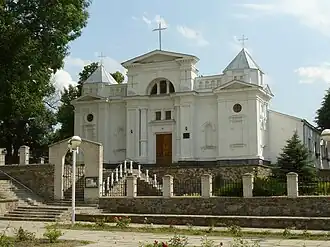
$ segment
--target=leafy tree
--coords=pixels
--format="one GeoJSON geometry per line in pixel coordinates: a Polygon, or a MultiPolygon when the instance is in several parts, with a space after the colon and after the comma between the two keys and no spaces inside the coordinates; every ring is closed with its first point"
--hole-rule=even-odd
{"type": "Polygon", "coordinates": [[[326,92],[326,93],[321,104],[321,107],[317,110],[316,115],[315,121],[317,124],[319,129],[323,130],[324,129],[329,129],[330,127],[330,90],[329,88],[326,92]]]}
{"type": "Polygon", "coordinates": [[[90,4],[90,0],[70,0],[56,1],[34,0],[25,1],[21,0],[14,1],[10,0],[2,0],[0,4],[0,52],[1,56],[0,65],[0,146],[6,148],[8,152],[7,156],[9,163],[13,162],[12,156],[17,156],[18,148],[24,144],[39,146],[45,142],[50,128],[54,122],[54,117],[50,111],[45,105],[45,99],[54,93],[54,89],[50,81],[51,75],[63,66],[63,59],[68,53],[69,43],[80,36],[82,28],[86,25],[88,17],[87,9],[90,4]]]}
{"type": "Polygon", "coordinates": [[[282,152],[277,159],[277,167],[273,171],[273,177],[281,181],[286,181],[286,177],[287,173],[292,172],[297,173],[301,180],[308,181],[314,181],[316,174],[316,168],[314,167],[311,159],[308,150],[299,138],[299,137],[296,131],[291,138],[287,142],[286,146],[282,150],[282,152]]]}
{"type": "Polygon", "coordinates": [[[115,71],[117,72],[111,74],[113,78],[117,81],[118,84],[121,84],[124,80],[124,75],[118,71],[115,71]]]}

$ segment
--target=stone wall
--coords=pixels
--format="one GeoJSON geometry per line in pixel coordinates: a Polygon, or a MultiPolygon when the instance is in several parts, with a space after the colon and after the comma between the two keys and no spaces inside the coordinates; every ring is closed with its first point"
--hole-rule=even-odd
{"type": "Polygon", "coordinates": [[[196,197],[175,197],[171,198],[153,197],[147,197],[125,198],[99,198],[99,207],[106,212],[117,213],[152,214],[202,215],[229,215],[252,216],[286,216],[309,217],[330,217],[330,197],[300,197],[296,198],[278,197],[265,197],[243,198],[217,197],[206,198],[196,197]]]}
{"type": "Polygon", "coordinates": [[[1,199],[0,202],[0,215],[2,215],[7,212],[11,211],[16,208],[17,208],[18,204],[18,200],[16,199],[10,200],[12,199],[1,199]]]}
{"type": "MultiPolygon", "coordinates": [[[[42,165],[21,165],[23,166],[16,165],[12,165],[0,166],[0,170],[6,173],[20,182],[29,188],[42,198],[46,200],[53,200],[54,196],[54,165],[44,164],[42,165]]],[[[4,175],[0,173],[0,177],[4,177],[4,175]]]]}
{"type": "Polygon", "coordinates": [[[218,177],[224,180],[236,180],[241,179],[243,174],[248,173],[252,173],[259,177],[266,177],[270,175],[271,171],[270,167],[262,165],[206,165],[197,167],[195,166],[179,164],[180,165],[172,165],[164,167],[148,166],[142,165],[143,171],[144,173],[147,168],[149,171],[149,175],[151,176],[156,173],[157,178],[161,178],[166,175],[173,175],[174,180],[178,180],[182,181],[192,179],[199,179],[202,175],[206,174],[210,174],[214,178],[218,177]]]}

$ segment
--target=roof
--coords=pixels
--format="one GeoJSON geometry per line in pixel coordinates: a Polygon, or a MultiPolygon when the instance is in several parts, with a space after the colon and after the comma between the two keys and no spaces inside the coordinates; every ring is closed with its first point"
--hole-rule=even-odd
{"type": "Polygon", "coordinates": [[[131,64],[138,63],[146,59],[156,55],[162,55],[170,57],[172,57],[174,61],[174,59],[180,59],[189,58],[195,60],[197,63],[199,60],[197,56],[181,53],[176,52],[161,50],[154,50],[150,52],[144,54],[128,60],[121,63],[122,66],[125,67],[131,64]]]}
{"type": "Polygon", "coordinates": [[[116,80],[111,76],[111,74],[106,71],[103,65],[100,65],[87,79],[84,83],[85,84],[96,83],[113,84],[117,84],[116,80]]]}
{"type": "Polygon", "coordinates": [[[257,69],[261,71],[262,73],[262,70],[261,69],[253,59],[252,57],[244,47],[229,64],[224,70],[223,72],[225,72],[229,70],[246,69],[257,69]]]}

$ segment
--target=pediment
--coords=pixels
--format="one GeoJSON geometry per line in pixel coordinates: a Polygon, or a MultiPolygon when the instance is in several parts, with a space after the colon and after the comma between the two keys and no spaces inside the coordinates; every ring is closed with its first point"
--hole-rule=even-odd
{"type": "Polygon", "coordinates": [[[145,54],[126,61],[122,63],[122,66],[126,68],[127,67],[131,65],[146,64],[150,64],[154,63],[163,62],[174,61],[180,59],[191,59],[197,62],[198,58],[195,56],[187,54],[172,52],[168,51],[156,50],[145,54]]]}
{"type": "Polygon", "coordinates": [[[228,90],[239,90],[241,89],[256,88],[260,86],[256,85],[237,80],[232,80],[234,81],[231,81],[214,89],[214,92],[216,92],[228,90]]]}
{"type": "Polygon", "coordinates": [[[83,96],[82,96],[72,101],[73,102],[81,102],[92,101],[101,100],[105,98],[99,96],[93,95],[85,95],[83,96]]]}
{"type": "Polygon", "coordinates": [[[268,84],[263,88],[266,93],[272,96],[274,96],[268,84]]]}

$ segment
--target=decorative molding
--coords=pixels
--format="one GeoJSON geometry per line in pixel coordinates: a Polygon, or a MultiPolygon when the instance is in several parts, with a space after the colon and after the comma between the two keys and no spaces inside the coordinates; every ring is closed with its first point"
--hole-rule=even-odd
{"type": "Polygon", "coordinates": [[[235,148],[243,148],[247,146],[246,144],[242,143],[236,143],[234,144],[230,144],[230,148],[234,149],[235,148]]]}

